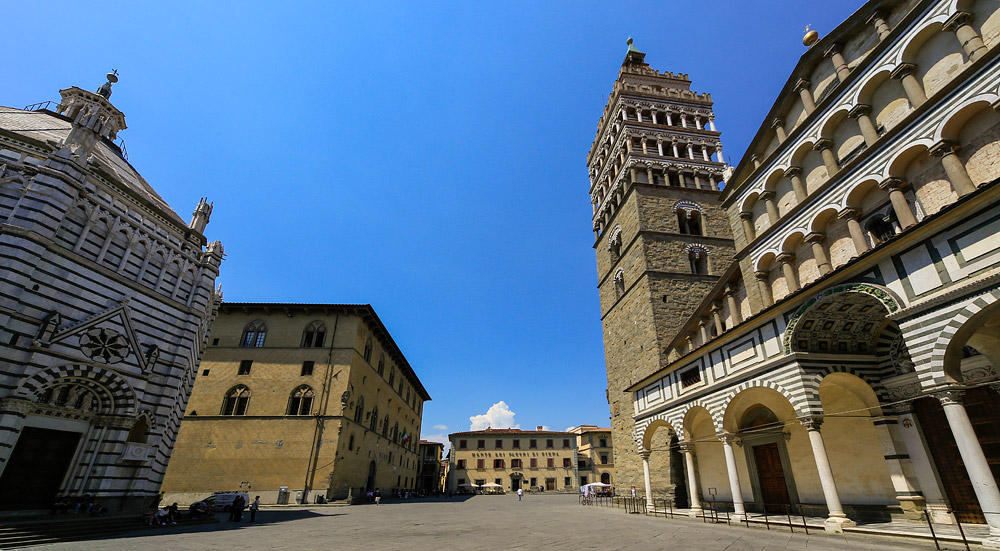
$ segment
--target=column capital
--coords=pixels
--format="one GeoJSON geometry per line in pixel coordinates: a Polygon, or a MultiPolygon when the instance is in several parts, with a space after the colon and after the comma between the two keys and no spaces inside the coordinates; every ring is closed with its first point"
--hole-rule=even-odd
{"type": "Polygon", "coordinates": [[[879,20],[883,20],[881,21],[884,22],[884,16],[880,11],[876,10],[870,15],[866,21],[866,24],[872,25],[874,24],[878,24],[879,20]]]}
{"type": "Polygon", "coordinates": [[[822,243],[825,238],[825,234],[818,232],[812,232],[804,236],[804,241],[811,243],[822,243]]]}
{"type": "Polygon", "coordinates": [[[767,271],[756,271],[754,272],[756,279],[763,281],[767,281],[769,277],[769,272],[767,271]]]}
{"type": "Polygon", "coordinates": [[[778,117],[775,117],[771,122],[770,127],[771,129],[775,129],[780,126],[784,126],[785,122],[782,118],[778,117]]]}
{"type": "Polygon", "coordinates": [[[731,445],[735,441],[739,438],[736,435],[728,432],[725,432],[718,435],[719,440],[725,444],[731,445]]]}
{"type": "Polygon", "coordinates": [[[894,79],[901,79],[911,74],[915,71],[916,67],[914,64],[905,62],[900,64],[894,69],[890,72],[890,77],[894,79]]]}
{"type": "Polygon", "coordinates": [[[738,283],[729,283],[725,286],[724,295],[729,296],[735,296],[738,289],[738,283]]]}
{"type": "Polygon", "coordinates": [[[639,456],[641,457],[643,461],[648,461],[651,455],[652,451],[647,449],[643,449],[638,452],[639,456]]]}
{"type": "Polygon", "coordinates": [[[856,119],[862,116],[870,114],[871,110],[871,105],[867,104],[859,103],[854,106],[848,113],[849,117],[856,119]]]}
{"type": "Polygon", "coordinates": [[[959,144],[952,140],[942,140],[930,147],[929,154],[936,157],[943,157],[955,153],[959,146],[959,144]]]}
{"type": "Polygon", "coordinates": [[[838,219],[856,219],[859,217],[860,213],[859,209],[851,207],[847,207],[838,212],[838,219]]]}
{"type": "Polygon", "coordinates": [[[942,28],[946,31],[951,31],[953,32],[960,27],[971,23],[973,16],[972,12],[958,11],[947,19],[943,24],[942,28]]]}
{"type": "Polygon", "coordinates": [[[710,310],[711,313],[715,314],[720,312],[721,308],[717,303],[713,302],[711,305],[710,310]]]}
{"type": "Polygon", "coordinates": [[[802,168],[799,166],[790,166],[785,170],[785,175],[791,178],[802,175],[802,168]]]}
{"type": "Polygon", "coordinates": [[[695,442],[686,440],[678,442],[678,447],[681,452],[686,454],[689,453],[693,453],[695,450],[695,442]]]}
{"type": "Polygon", "coordinates": [[[741,219],[749,221],[753,219],[753,213],[751,212],[745,211],[741,211],[739,215],[741,219]]]}
{"type": "Polygon", "coordinates": [[[819,431],[821,426],[823,422],[823,415],[817,415],[815,416],[810,416],[802,417],[798,418],[800,424],[804,427],[809,431],[819,431]]]}
{"type": "Polygon", "coordinates": [[[768,190],[764,190],[766,191],[762,191],[759,195],[759,198],[765,201],[771,200],[775,198],[776,193],[774,191],[768,190]]]}
{"type": "Polygon", "coordinates": [[[795,258],[795,254],[788,252],[782,252],[775,257],[775,260],[780,263],[790,263],[794,262],[795,258]]]}
{"type": "Polygon", "coordinates": [[[962,387],[954,387],[949,389],[934,393],[934,396],[938,399],[942,406],[961,404],[963,403],[964,396],[966,389],[962,387]]]}
{"type": "Polygon", "coordinates": [[[834,43],[829,46],[823,52],[823,57],[831,57],[834,55],[841,53],[841,44],[834,43]]]}
{"type": "Polygon", "coordinates": [[[828,138],[821,138],[815,142],[813,146],[813,150],[817,151],[821,151],[832,148],[833,144],[833,140],[828,138]]]}
{"type": "Polygon", "coordinates": [[[902,189],[906,183],[904,179],[899,177],[890,177],[884,179],[877,184],[879,188],[887,191],[898,190],[902,189]]]}
{"type": "Polygon", "coordinates": [[[706,318],[699,318],[698,323],[698,324],[700,328],[704,328],[707,324],[707,322],[706,318]]]}
{"type": "Polygon", "coordinates": [[[793,89],[794,92],[798,92],[804,89],[807,90],[811,86],[811,82],[808,80],[800,78],[796,83],[793,89]]]}

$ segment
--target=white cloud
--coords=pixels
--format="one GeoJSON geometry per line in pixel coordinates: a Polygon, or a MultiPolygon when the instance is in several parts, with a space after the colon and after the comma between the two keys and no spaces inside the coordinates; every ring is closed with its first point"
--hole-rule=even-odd
{"type": "Polygon", "coordinates": [[[443,431],[448,429],[447,425],[439,424],[433,426],[434,429],[443,431]]]}
{"type": "Polygon", "coordinates": [[[470,430],[474,431],[485,429],[489,427],[496,428],[520,428],[520,425],[515,423],[515,414],[503,400],[501,400],[490,407],[485,414],[474,415],[469,418],[471,423],[470,430]]]}

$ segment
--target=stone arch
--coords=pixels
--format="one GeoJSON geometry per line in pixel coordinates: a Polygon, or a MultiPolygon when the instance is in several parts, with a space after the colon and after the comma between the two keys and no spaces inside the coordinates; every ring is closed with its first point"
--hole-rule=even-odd
{"type": "Polygon", "coordinates": [[[826,299],[847,293],[859,293],[872,297],[884,307],[887,313],[892,313],[898,311],[904,303],[890,290],[884,286],[867,283],[848,283],[829,288],[815,295],[805,302],[790,318],[785,331],[783,341],[786,354],[792,352],[792,339],[797,327],[798,323],[802,316],[826,299]]]}
{"type": "Polygon", "coordinates": [[[775,258],[779,252],[773,249],[769,249],[760,256],[755,264],[755,271],[766,271],[770,270],[775,258]]]}
{"type": "Polygon", "coordinates": [[[986,93],[966,100],[957,106],[954,111],[947,116],[936,128],[933,135],[932,143],[936,143],[944,139],[951,140],[956,140],[963,126],[974,116],[976,112],[983,108],[988,108],[1000,98],[996,93],[986,93]]]}
{"type": "Polygon", "coordinates": [[[778,393],[790,406],[794,417],[800,417],[808,415],[809,411],[808,404],[802,393],[792,393],[784,385],[773,380],[752,380],[740,384],[732,388],[720,402],[723,407],[722,419],[716,424],[724,431],[734,433],[739,431],[739,419],[743,412],[736,411],[739,404],[737,398],[750,395],[748,391],[763,390],[765,394],[778,393]]]}
{"type": "Polygon", "coordinates": [[[609,234],[607,246],[610,251],[614,251],[617,247],[618,251],[622,245],[622,229],[620,225],[616,225],[609,234]]]}
{"type": "Polygon", "coordinates": [[[657,430],[666,426],[672,434],[681,434],[672,423],[665,419],[658,416],[659,417],[653,419],[643,428],[641,433],[637,442],[641,445],[641,450],[652,450],[652,439],[657,430]]]}
{"type": "Polygon", "coordinates": [[[903,41],[896,49],[897,53],[895,57],[896,64],[903,63],[912,63],[915,59],[917,54],[923,45],[933,36],[942,31],[943,24],[949,16],[945,14],[939,14],[931,18],[923,21],[921,26],[907,32],[906,36],[903,41]]]}
{"type": "MultiPolygon", "coordinates": [[[[949,322],[943,327],[934,343],[930,358],[933,366],[940,365],[946,378],[951,382],[962,382],[961,363],[963,349],[980,330],[987,328],[994,332],[1000,332],[1000,329],[994,329],[1000,321],[1000,289],[995,288],[977,296],[959,311],[953,314],[949,322]]],[[[981,352],[996,366],[1000,365],[1000,353],[992,350],[981,352]]],[[[994,334],[993,342],[997,341],[994,334]]]]}
{"type": "Polygon", "coordinates": [[[110,399],[110,414],[133,416],[137,405],[135,391],[125,379],[113,371],[90,365],[68,364],[44,369],[23,380],[12,395],[32,401],[37,401],[46,388],[63,381],[69,382],[74,381],[87,382],[102,389],[110,399]]]}
{"type": "MultiPolygon", "coordinates": [[[[684,440],[693,440],[697,431],[696,424],[703,424],[706,419],[710,423],[712,436],[716,434],[720,431],[717,421],[717,416],[712,414],[710,410],[703,404],[699,400],[690,404],[684,412],[682,424],[684,440]],[[699,420],[700,416],[704,418],[699,420]]],[[[701,426],[702,432],[709,427],[701,426]]]]}
{"type": "Polygon", "coordinates": [[[866,369],[848,365],[832,364],[815,369],[809,368],[803,378],[803,382],[811,415],[829,415],[831,412],[825,410],[822,406],[820,394],[820,390],[825,381],[845,380],[850,378],[858,383],[852,386],[855,390],[861,389],[858,393],[860,399],[867,407],[871,408],[871,415],[875,416],[883,414],[881,407],[885,397],[884,387],[878,382],[878,375],[873,368],[866,369]],[[866,391],[857,385],[863,385],[868,389],[866,391]]]}

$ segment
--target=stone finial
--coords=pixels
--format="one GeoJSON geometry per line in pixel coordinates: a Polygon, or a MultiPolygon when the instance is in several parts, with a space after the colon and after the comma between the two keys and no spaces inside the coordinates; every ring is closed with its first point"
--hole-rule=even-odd
{"type": "Polygon", "coordinates": [[[214,203],[208,203],[206,198],[202,197],[199,202],[199,203],[194,212],[189,227],[199,233],[204,233],[205,228],[209,222],[214,203]]]}

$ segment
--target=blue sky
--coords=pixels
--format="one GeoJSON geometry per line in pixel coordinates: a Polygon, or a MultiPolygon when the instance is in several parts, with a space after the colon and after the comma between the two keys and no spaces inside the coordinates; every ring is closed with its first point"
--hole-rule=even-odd
{"type": "Polygon", "coordinates": [[[800,55],[806,24],[824,34],[862,5],[860,1],[808,2],[362,2],[79,3],[57,1],[6,6],[5,43],[17,46],[5,58],[5,79],[0,104],[15,107],[58,98],[58,89],[74,85],[95,90],[112,67],[122,74],[111,101],[125,113],[129,129],[122,132],[132,163],[185,220],[203,195],[216,203],[207,237],[223,241],[227,255],[220,280],[227,300],[372,303],[434,399],[425,407],[423,436],[469,429],[473,420],[561,429],[578,424],[609,424],[585,158],[631,34],[653,68],[689,74],[695,91],[711,93],[726,155],[736,164],[800,55]]]}

